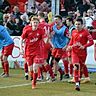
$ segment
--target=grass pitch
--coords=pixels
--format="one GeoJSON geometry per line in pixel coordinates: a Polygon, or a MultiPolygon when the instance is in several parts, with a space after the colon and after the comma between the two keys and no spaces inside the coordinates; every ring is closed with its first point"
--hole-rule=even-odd
{"type": "MultiPolygon", "coordinates": [[[[0,76],[0,96],[96,96],[96,84],[95,86],[96,80],[96,73],[94,73],[90,74],[91,82],[86,84],[81,84],[81,91],[79,92],[75,91],[74,88],[74,84],[70,84],[66,82],[61,82],[58,80],[55,82],[53,82],[49,83],[44,81],[42,82],[38,82],[37,87],[37,89],[32,90],[31,87],[31,81],[29,80],[25,80],[24,75],[24,70],[20,69],[10,69],[10,77],[6,78],[1,78],[0,76]]],[[[0,69],[0,74],[2,71],[2,69],[0,69]]]]}

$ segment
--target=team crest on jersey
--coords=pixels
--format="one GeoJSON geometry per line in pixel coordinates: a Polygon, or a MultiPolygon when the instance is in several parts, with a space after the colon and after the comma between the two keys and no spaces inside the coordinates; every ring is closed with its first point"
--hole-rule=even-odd
{"type": "Polygon", "coordinates": [[[37,36],[39,36],[39,33],[37,33],[37,36]]]}
{"type": "Polygon", "coordinates": [[[82,37],[82,34],[80,34],[80,37],[82,37]]]}

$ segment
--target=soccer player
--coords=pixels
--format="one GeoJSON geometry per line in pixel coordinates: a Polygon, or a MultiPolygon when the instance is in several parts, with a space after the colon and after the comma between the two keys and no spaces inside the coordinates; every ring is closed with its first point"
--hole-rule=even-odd
{"type": "MultiPolygon", "coordinates": [[[[28,80],[30,76],[30,80],[34,79],[33,78],[32,75],[33,77],[33,71],[29,71],[28,68],[28,66],[26,58],[27,58],[26,53],[26,45],[27,47],[26,42],[27,44],[26,39],[22,40],[21,38],[20,42],[21,44],[20,48],[21,46],[20,50],[21,48],[21,55],[23,55],[24,60],[25,58],[24,64],[24,68],[25,76],[26,80],[28,80]]],[[[27,29],[31,27],[31,18],[35,15],[31,15],[29,18],[29,24],[24,27],[23,29],[23,33],[21,34],[25,33],[26,30],[29,30],[27,29]]]]}
{"type": "MultiPolygon", "coordinates": [[[[48,66],[50,70],[49,73],[51,77],[53,73],[52,70],[51,66],[50,68],[49,62],[50,56],[47,55],[50,53],[51,46],[49,42],[49,35],[50,37],[49,29],[49,25],[46,23],[45,18],[45,14],[43,12],[39,12],[38,15],[39,21],[40,19],[39,27],[45,30],[43,31],[45,32],[44,35],[44,37],[43,37],[45,42],[47,43],[42,42],[44,43],[44,47],[43,52],[44,53],[43,56],[45,60],[45,65],[44,63],[43,69],[45,66],[45,70],[48,66]],[[50,72],[51,72],[51,73],[50,74],[50,72]]],[[[42,70],[41,69],[41,71],[42,71],[42,70]]],[[[39,72],[40,72],[40,71],[39,70],[39,72]]]]}
{"type": "Polygon", "coordinates": [[[45,29],[43,29],[39,27],[38,28],[39,22],[39,21],[38,17],[33,16],[31,19],[31,26],[27,27],[29,28],[23,32],[21,36],[22,38],[22,42],[25,38],[26,40],[26,50],[25,48],[26,53],[26,57],[29,69],[30,72],[33,71],[33,78],[32,85],[32,89],[35,89],[36,87],[36,83],[38,72],[38,67],[39,67],[43,66],[41,65],[44,64],[44,59],[42,55],[43,53],[42,52],[43,46],[42,41],[43,43],[44,30],[45,29]],[[41,45],[42,43],[42,47],[41,45]]]}
{"type": "Polygon", "coordinates": [[[12,51],[14,46],[14,43],[8,32],[4,26],[0,25],[0,43],[2,43],[2,47],[1,60],[3,71],[4,72],[0,75],[3,77],[9,77],[9,69],[8,56],[11,55],[12,55],[12,51]]]}
{"type": "Polygon", "coordinates": [[[65,71],[65,76],[64,77],[69,78],[69,76],[68,72],[69,74],[68,69],[68,58],[66,50],[67,45],[69,41],[68,37],[69,38],[68,28],[64,25],[63,25],[62,21],[62,17],[60,15],[56,15],[54,18],[54,20],[55,24],[53,25],[51,34],[52,34],[51,40],[53,49],[52,52],[52,54],[55,59],[55,64],[57,65],[57,69],[60,73],[60,80],[62,80],[63,76],[63,75],[65,71]],[[61,58],[64,64],[64,68],[65,68],[64,72],[63,71],[58,65],[58,63],[60,60],[61,58]]]}
{"type": "MultiPolygon", "coordinates": [[[[72,32],[75,28],[73,19],[74,18],[70,17],[66,19],[66,23],[69,29],[69,32],[71,38],[72,32]]],[[[70,51],[66,52],[68,53],[68,59],[70,67],[70,77],[73,77],[73,65],[71,61],[71,52],[70,51]]]]}
{"type": "Polygon", "coordinates": [[[75,90],[80,91],[80,76],[84,70],[85,66],[84,68],[85,65],[86,67],[85,62],[87,54],[87,47],[91,46],[92,44],[93,46],[94,41],[93,43],[93,39],[91,35],[88,30],[83,28],[83,20],[80,18],[78,18],[75,22],[76,29],[74,30],[73,30],[71,39],[69,43],[68,49],[72,50],[71,51],[71,55],[72,61],[74,68],[73,74],[75,81],[75,90]]]}
{"type": "MultiPolygon", "coordinates": [[[[33,71],[28,71],[28,66],[26,58],[27,58],[26,53],[26,45],[27,47],[26,43],[26,39],[22,40],[21,38],[21,49],[20,47],[21,51],[21,55],[22,54],[24,59],[25,59],[24,63],[24,67],[25,77],[27,81],[29,77],[29,74],[31,79],[32,79],[33,73],[33,71]]],[[[23,29],[23,33],[21,34],[25,33],[26,30],[29,30],[27,29],[31,27],[31,24],[26,25],[23,29]]]]}
{"type": "Polygon", "coordinates": [[[31,26],[30,26],[22,33],[21,38],[22,36],[22,41],[26,39],[26,47],[25,52],[26,50],[26,56],[28,57],[26,57],[28,65],[29,69],[28,67],[30,74],[33,70],[32,78],[33,77],[32,85],[32,89],[34,89],[36,86],[37,72],[38,65],[40,62],[40,66],[42,64],[42,60],[39,60],[41,59],[39,58],[44,59],[40,57],[41,53],[40,52],[40,42],[42,41],[42,37],[44,34],[44,30],[43,30],[39,28],[38,29],[39,19],[36,17],[32,17],[31,20],[31,26]]]}

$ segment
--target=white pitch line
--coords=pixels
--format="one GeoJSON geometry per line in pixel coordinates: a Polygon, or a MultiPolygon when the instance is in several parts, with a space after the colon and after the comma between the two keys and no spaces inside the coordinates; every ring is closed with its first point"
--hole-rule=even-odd
{"type": "Polygon", "coordinates": [[[10,88],[23,86],[31,85],[31,83],[26,83],[28,84],[24,84],[14,85],[8,86],[0,87],[0,89],[6,88],[10,88]]]}
{"type": "MultiPolygon", "coordinates": [[[[8,86],[0,87],[0,89],[12,88],[25,86],[31,85],[33,83],[27,83],[25,84],[14,85],[8,86]]],[[[47,82],[37,82],[37,84],[45,83],[47,82]]]]}

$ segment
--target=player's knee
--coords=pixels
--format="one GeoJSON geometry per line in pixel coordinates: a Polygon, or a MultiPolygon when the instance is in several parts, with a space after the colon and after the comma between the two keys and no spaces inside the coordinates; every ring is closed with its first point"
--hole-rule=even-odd
{"type": "Polygon", "coordinates": [[[3,63],[8,62],[8,60],[4,59],[6,60],[2,60],[3,63]]]}
{"type": "Polygon", "coordinates": [[[3,59],[3,62],[9,61],[7,59],[7,56],[3,56],[2,61],[3,59]]]}
{"type": "Polygon", "coordinates": [[[34,62],[33,67],[33,72],[36,73],[38,72],[38,64],[35,64],[34,62]]]}
{"type": "Polygon", "coordinates": [[[33,71],[33,66],[31,65],[32,66],[28,66],[29,73],[31,71],[33,71]]]}

